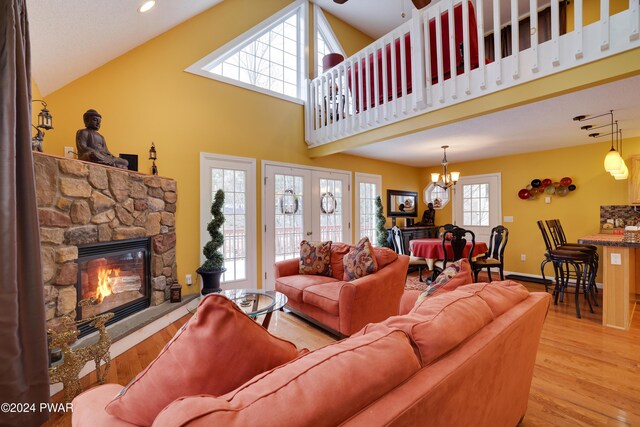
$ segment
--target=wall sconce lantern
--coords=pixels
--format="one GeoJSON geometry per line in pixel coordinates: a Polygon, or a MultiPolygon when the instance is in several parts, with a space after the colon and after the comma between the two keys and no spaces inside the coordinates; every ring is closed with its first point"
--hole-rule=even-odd
{"type": "Polygon", "coordinates": [[[47,103],[43,100],[32,100],[32,102],[40,102],[43,107],[38,116],[38,125],[36,126],[32,125],[33,128],[36,129],[37,133],[32,139],[32,150],[42,152],[42,146],[43,140],[45,135],[44,130],[49,130],[53,129],[52,122],[52,117],[47,107],[47,103]]]}
{"type": "Polygon", "coordinates": [[[149,151],[149,160],[153,160],[152,166],[152,170],[151,170],[153,175],[158,175],[158,170],[156,165],[155,162],[157,159],[157,154],[154,143],[152,141],[152,145],[149,151]]]}
{"type": "Polygon", "coordinates": [[[442,175],[438,173],[431,173],[431,178],[433,183],[437,186],[446,190],[447,189],[455,185],[459,179],[460,175],[460,172],[448,172],[448,163],[446,155],[446,150],[450,146],[446,145],[441,147],[444,151],[444,154],[442,162],[443,167],[443,171],[442,175]]]}

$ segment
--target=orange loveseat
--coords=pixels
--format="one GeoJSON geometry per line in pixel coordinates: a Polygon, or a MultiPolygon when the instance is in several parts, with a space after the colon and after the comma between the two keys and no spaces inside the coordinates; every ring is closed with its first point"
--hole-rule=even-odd
{"type": "MultiPolygon", "coordinates": [[[[369,325],[349,338],[298,356],[288,362],[265,371],[219,397],[208,395],[185,395],[166,405],[153,419],[153,426],[291,426],[450,426],[455,425],[492,426],[515,426],[525,415],[542,326],[549,306],[550,294],[528,292],[522,285],[507,281],[462,286],[455,290],[432,296],[418,303],[406,314],[393,316],[383,322],[369,325]]],[[[74,399],[73,426],[133,426],[107,413],[104,408],[122,388],[114,383],[91,389],[74,399]]],[[[198,329],[211,330],[211,325],[195,325],[188,347],[198,351],[207,335],[199,335],[198,329]]],[[[172,378],[186,380],[190,371],[202,370],[199,364],[177,364],[172,378]]],[[[205,319],[207,311],[217,311],[216,304],[205,307],[198,308],[198,319],[205,319]]],[[[207,384],[221,380],[215,376],[206,377],[207,384]]],[[[239,373],[232,359],[227,369],[239,373]]],[[[242,335],[233,341],[232,346],[241,346],[242,335]]],[[[154,392],[142,397],[154,400],[154,392]]],[[[255,353],[243,353],[247,359],[255,353]]]]}
{"type": "Polygon", "coordinates": [[[379,270],[375,273],[349,282],[342,280],[344,271],[343,258],[354,246],[343,243],[332,243],[331,248],[331,257],[332,277],[299,274],[299,259],[284,260],[275,264],[275,289],[288,297],[287,308],[296,314],[318,325],[340,337],[349,336],[369,323],[381,321],[398,313],[400,302],[404,289],[409,260],[409,256],[399,255],[387,248],[373,248],[379,270]]]}

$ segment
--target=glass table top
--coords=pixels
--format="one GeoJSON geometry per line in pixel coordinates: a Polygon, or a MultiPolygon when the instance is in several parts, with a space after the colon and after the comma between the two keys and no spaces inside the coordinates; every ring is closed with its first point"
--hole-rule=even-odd
{"type": "Polygon", "coordinates": [[[233,289],[231,290],[224,290],[220,293],[231,300],[250,317],[255,317],[278,310],[286,305],[288,298],[283,294],[276,291],[262,291],[251,289],[233,289]]]}

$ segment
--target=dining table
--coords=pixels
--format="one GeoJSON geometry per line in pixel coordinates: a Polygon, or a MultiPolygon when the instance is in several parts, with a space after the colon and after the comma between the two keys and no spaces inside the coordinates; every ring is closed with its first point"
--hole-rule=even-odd
{"type": "MultiPolygon", "coordinates": [[[[433,270],[433,265],[436,260],[443,260],[445,253],[442,244],[442,238],[421,238],[410,240],[409,244],[411,255],[415,257],[426,258],[430,270],[433,270]]],[[[484,254],[489,250],[486,242],[476,241],[471,257],[475,257],[484,254]]],[[[463,251],[463,257],[467,257],[472,246],[471,241],[467,241],[466,245],[463,251]]],[[[446,247],[448,260],[449,259],[453,258],[453,250],[450,243],[447,242],[446,247]]]]}

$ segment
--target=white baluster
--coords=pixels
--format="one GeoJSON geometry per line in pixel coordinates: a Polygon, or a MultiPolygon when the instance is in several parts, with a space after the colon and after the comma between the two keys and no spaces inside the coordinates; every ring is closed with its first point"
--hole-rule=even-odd
{"type": "Polygon", "coordinates": [[[453,1],[450,1],[448,5],[448,24],[449,62],[451,93],[453,99],[457,99],[457,70],[456,57],[457,47],[455,41],[455,25],[453,1]]]}
{"type": "Polygon", "coordinates": [[[470,86],[471,81],[470,54],[470,38],[469,34],[470,30],[469,25],[469,9],[468,0],[462,0],[462,16],[463,38],[463,54],[464,70],[465,76],[463,80],[464,91],[467,95],[471,93],[470,86]]]}
{"type": "Polygon", "coordinates": [[[559,51],[560,24],[559,21],[559,0],[551,0],[551,40],[550,40],[552,48],[552,66],[560,66],[559,51]]]}
{"type": "Polygon", "coordinates": [[[513,78],[515,79],[519,78],[519,66],[520,68],[519,59],[520,56],[519,51],[519,27],[518,4],[518,0],[511,0],[511,14],[512,46],[512,50],[513,78]]]}
{"type": "Polygon", "coordinates": [[[422,67],[424,63],[423,56],[425,49],[423,44],[424,40],[422,33],[422,27],[421,22],[423,13],[415,8],[412,13],[410,38],[411,42],[411,53],[412,59],[411,63],[412,71],[412,85],[413,103],[412,108],[416,111],[425,107],[426,103],[424,97],[424,90],[425,86],[424,79],[425,74],[422,67]]]}
{"type": "MultiPolygon", "coordinates": [[[[539,68],[538,63],[539,63],[538,42],[538,19],[537,4],[537,0],[530,0],[530,37],[531,49],[533,58],[533,62],[531,68],[534,73],[538,72],[539,68]]],[[[555,0],[551,0],[552,4],[555,0]]]]}
{"type": "Polygon", "coordinates": [[[373,59],[372,57],[374,68],[374,86],[373,90],[374,94],[374,104],[375,108],[373,112],[374,114],[376,123],[380,123],[380,114],[381,114],[379,106],[381,96],[379,82],[380,84],[380,75],[378,56],[379,43],[378,41],[374,44],[373,59]]]}
{"type": "Polygon", "coordinates": [[[367,94],[366,106],[366,121],[368,128],[372,123],[372,105],[373,95],[371,85],[371,78],[372,80],[371,71],[371,67],[372,65],[370,61],[370,49],[367,47],[365,50],[365,70],[366,80],[365,79],[366,88],[365,89],[367,94]]]}
{"type": "Polygon", "coordinates": [[[389,89],[387,62],[388,61],[394,65],[392,60],[388,56],[386,47],[388,39],[384,39],[382,45],[382,81],[383,103],[380,108],[382,115],[383,120],[389,120],[389,101],[388,97],[389,89]]]}
{"type": "Polygon", "coordinates": [[[395,118],[398,114],[398,110],[397,93],[398,93],[397,80],[396,60],[398,53],[395,44],[395,31],[391,33],[391,38],[390,42],[391,48],[391,59],[392,65],[391,69],[392,79],[391,78],[392,87],[393,107],[392,112],[395,118]]]}
{"type": "Polygon", "coordinates": [[[425,87],[426,85],[425,96],[426,106],[430,106],[433,104],[432,83],[432,79],[433,79],[431,66],[432,56],[430,40],[431,37],[435,37],[435,35],[431,33],[429,25],[429,10],[427,9],[424,14],[421,15],[421,19],[423,27],[424,40],[423,42],[425,54],[424,55],[424,68],[426,77],[425,80],[425,87]]]}
{"type": "Polygon", "coordinates": [[[501,85],[502,81],[502,58],[501,39],[500,16],[500,0],[493,0],[493,23],[494,31],[493,35],[494,39],[494,60],[496,67],[496,83],[501,85]]]}
{"type": "Polygon", "coordinates": [[[400,52],[401,83],[402,94],[402,98],[401,102],[402,106],[402,113],[406,115],[407,108],[408,86],[406,71],[406,49],[404,37],[405,37],[405,26],[402,26],[399,36],[400,52]]]}
{"type": "Polygon", "coordinates": [[[439,92],[439,99],[440,103],[444,103],[444,61],[442,45],[442,29],[440,4],[438,3],[436,6],[436,15],[435,19],[436,31],[436,42],[437,64],[438,76],[439,92]]]}
{"type": "Polygon", "coordinates": [[[358,78],[357,86],[358,86],[359,101],[358,124],[359,129],[362,129],[364,127],[365,113],[364,115],[365,109],[364,100],[365,80],[364,71],[362,65],[362,57],[367,56],[362,53],[356,57],[357,62],[358,78]]]}
{"type": "Polygon", "coordinates": [[[574,0],[574,39],[576,44],[575,51],[575,58],[579,59],[583,57],[583,20],[582,16],[583,12],[583,0],[574,0]]]}
{"type": "Polygon", "coordinates": [[[609,49],[610,29],[609,4],[609,0],[600,0],[600,16],[601,36],[601,40],[600,47],[601,51],[609,49]]]}
{"type": "Polygon", "coordinates": [[[477,0],[476,4],[477,26],[478,51],[478,55],[480,78],[480,88],[484,90],[486,87],[485,45],[484,40],[484,19],[483,0],[477,0]]]}
{"type": "Polygon", "coordinates": [[[629,40],[632,41],[638,39],[640,36],[640,0],[629,0],[629,7],[631,23],[631,31],[629,36],[629,40]]]}

